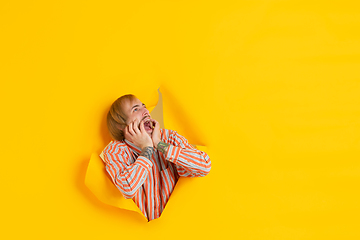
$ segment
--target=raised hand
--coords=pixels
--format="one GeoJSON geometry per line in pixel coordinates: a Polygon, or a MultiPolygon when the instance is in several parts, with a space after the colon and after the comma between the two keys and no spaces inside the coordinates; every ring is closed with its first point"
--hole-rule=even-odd
{"type": "Polygon", "coordinates": [[[154,147],[153,142],[151,138],[144,128],[144,123],[143,119],[140,123],[140,129],[139,127],[139,123],[138,119],[136,119],[128,125],[125,129],[124,132],[125,138],[133,143],[138,147],[142,149],[146,147],[154,147]]]}
{"type": "Polygon", "coordinates": [[[156,149],[157,147],[157,146],[161,139],[160,125],[155,119],[151,119],[152,123],[154,127],[151,138],[153,143],[153,145],[156,149]]]}

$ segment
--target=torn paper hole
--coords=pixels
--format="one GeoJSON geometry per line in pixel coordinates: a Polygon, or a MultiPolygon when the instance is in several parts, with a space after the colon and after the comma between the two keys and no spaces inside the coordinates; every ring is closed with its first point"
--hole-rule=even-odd
{"type": "MultiPolygon", "coordinates": [[[[124,197],[117,187],[115,186],[107,172],[106,173],[105,165],[102,159],[104,158],[103,153],[99,154],[93,153],[89,162],[85,178],[85,184],[101,202],[116,207],[123,209],[137,212],[144,216],[142,212],[135,203],[132,199],[125,199],[124,197]]],[[[158,90],[159,95],[159,99],[157,104],[151,112],[151,117],[159,122],[160,128],[164,129],[163,113],[162,96],[160,91],[158,90]]],[[[203,146],[191,145],[204,152],[206,151],[206,148],[203,146]]],[[[181,176],[176,184],[176,185],[181,184],[183,178],[181,176]]],[[[168,202],[166,205],[170,203],[168,202]]]]}

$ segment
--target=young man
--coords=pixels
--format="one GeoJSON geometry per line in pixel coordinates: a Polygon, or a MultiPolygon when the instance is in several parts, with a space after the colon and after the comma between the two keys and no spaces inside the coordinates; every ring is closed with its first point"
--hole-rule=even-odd
{"type": "Polygon", "coordinates": [[[109,131],[113,139],[103,152],[104,161],[106,165],[106,169],[116,186],[121,192],[125,198],[132,198],[142,212],[149,221],[159,218],[170,196],[179,177],[199,177],[207,175],[211,168],[211,162],[209,157],[206,153],[196,149],[190,145],[186,139],[175,131],[164,129],[160,129],[159,123],[151,117],[145,105],[133,95],[128,94],[118,98],[112,105],[107,116],[107,123],[109,131]]]}

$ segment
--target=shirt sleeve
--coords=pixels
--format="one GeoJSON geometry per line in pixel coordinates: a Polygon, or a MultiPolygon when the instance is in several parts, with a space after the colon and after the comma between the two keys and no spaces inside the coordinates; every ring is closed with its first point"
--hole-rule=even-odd
{"type": "Polygon", "coordinates": [[[166,160],[170,161],[176,165],[179,175],[183,177],[199,177],[206,176],[210,172],[211,166],[211,161],[209,157],[206,153],[195,148],[182,136],[175,131],[170,131],[169,138],[169,144],[167,151],[165,155],[166,160]]]}
{"type": "Polygon", "coordinates": [[[124,148],[117,146],[112,146],[105,151],[103,156],[107,171],[116,187],[120,190],[124,197],[128,199],[133,198],[139,189],[145,181],[153,166],[153,164],[150,160],[143,156],[139,156],[134,163],[130,164],[130,156],[126,152],[124,148]]]}

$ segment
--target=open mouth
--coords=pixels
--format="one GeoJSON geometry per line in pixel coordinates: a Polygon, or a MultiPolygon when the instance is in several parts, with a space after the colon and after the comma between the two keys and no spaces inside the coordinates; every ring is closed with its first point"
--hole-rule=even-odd
{"type": "Polygon", "coordinates": [[[146,131],[148,131],[153,130],[154,126],[153,125],[153,121],[152,123],[151,119],[147,119],[145,120],[144,121],[144,127],[146,131]]]}

